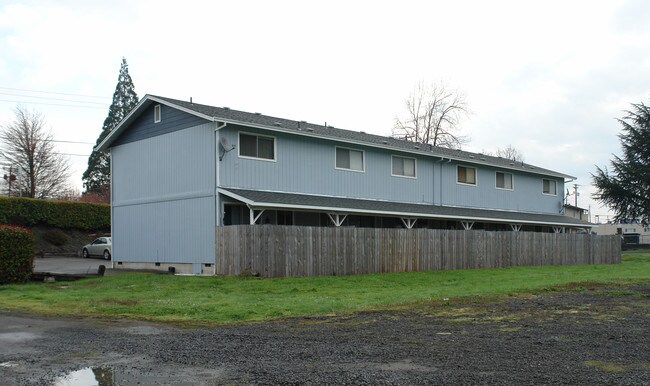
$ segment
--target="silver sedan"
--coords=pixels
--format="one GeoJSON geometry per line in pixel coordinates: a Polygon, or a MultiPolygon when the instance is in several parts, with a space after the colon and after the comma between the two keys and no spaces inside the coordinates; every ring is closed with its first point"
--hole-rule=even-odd
{"type": "Polygon", "coordinates": [[[111,260],[112,248],[112,244],[111,237],[99,237],[90,244],[84,245],[82,252],[82,257],[87,258],[93,256],[100,256],[107,260],[111,260]]]}

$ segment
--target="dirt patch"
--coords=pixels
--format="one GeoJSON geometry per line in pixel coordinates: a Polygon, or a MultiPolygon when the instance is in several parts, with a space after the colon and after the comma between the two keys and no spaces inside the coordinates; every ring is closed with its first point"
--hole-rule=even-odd
{"type": "Polygon", "coordinates": [[[535,384],[650,384],[650,350],[647,343],[650,308],[648,285],[608,286],[597,285],[564,291],[557,290],[490,300],[454,300],[454,304],[418,304],[409,309],[363,312],[354,315],[295,318],[266,323],[254,323],[212,328],[182,328],[141,322],[42,318],[0,313],[0,369],[4,383],[26,385],[49,384],[64,373],[83,371],[110,377],[117,384],[143,383],[190,384],[535,384]]]}

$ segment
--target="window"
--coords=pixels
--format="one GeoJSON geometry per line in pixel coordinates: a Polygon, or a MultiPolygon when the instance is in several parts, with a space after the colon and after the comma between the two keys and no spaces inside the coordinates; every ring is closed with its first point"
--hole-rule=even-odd
{"type": "Polygon", "coordinates": [[[340,169],[344,169],[356,171],[364,171],[364,155],[363,151],[341,148],[336,147],[336,168],[340,169]]]}
{"type": "Polygon", "coordinates": [[[457,166],[457,182],[460,183],[467,184],[476,185],[476,169],[474,168],[462,166],[457,166]]]}
{"type": "Polygon", "coordinates": [[[556,181],[553,180],[543,179],[543,194],[553,195],[557,195],[556,181]]]}
{"type": "Polygon", "coordinates": [[[161,121],[161,105],[159,104],[154,106],[154,123],[157,123],[161,121]]]}
{"type": "Polygon", "coordinates": [[[412,158],[407,158],[396,156],[392,156],[392,175],[395,176],[411,177],[414,178],[416,177],[416,160],[412,158]]]}
{"type": "Polygon", "coordinates": [[[275,139],[272,137],[267,137],[249,134],[241,133],[239,135],[239,155],[242,157],[258,158],[268,160],[275,160],[275,139]]]}
{"type": "Polygon", "coordinates": [[[502,189],[513,190],[513,175],[510,173],[496,172],[496,188],[502,189]]]}

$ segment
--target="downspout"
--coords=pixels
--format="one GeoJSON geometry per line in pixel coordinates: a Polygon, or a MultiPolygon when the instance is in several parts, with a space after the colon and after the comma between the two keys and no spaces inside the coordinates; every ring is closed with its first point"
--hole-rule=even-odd
{"type": "MultiPolygon", "coordinates": [[[[221,222],[221,204],[219,199],[218,188],[220,185],[220,165],[218,161],[218,156],[220,140],[220,136],[219,131],[227,125],[225,122],[221,126],[215,121],[214,137],[215,143],[213,158],[213,163],[215,167],[215,180],[213,192],[214,196],[213,198],[215,205],[215,228],[222,225],[221,222]]],[[[215,260],[213,266],[213,275],[216,275],[217,262],[216,239],[215,242],[214,248],[215,254],[215,260]]],[[[216,235],[216,228],[215,230],[214,230],[216,235]]]]}
{"type": "Polygon", "coordinates": [[[227,126],[227,123],[223,123],[219,126],[217,121],[217,123],[214,130],[215,148],[213,161],[215,166],[215,180],[214,193],[216,218],[215,225],[220,227],[221,223],[221,216],[219,216],[220,211],[219,202],[218,188],[220,187],[220,163],[218,155],[219,151],[220,141],[220,136],[219,131],[227,126]]]}

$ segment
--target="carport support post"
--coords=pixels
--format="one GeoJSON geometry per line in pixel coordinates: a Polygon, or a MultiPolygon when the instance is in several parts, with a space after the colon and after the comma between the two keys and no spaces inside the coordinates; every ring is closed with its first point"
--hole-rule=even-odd
{"type": "Polygon", "coordinates": [[[343,223],[347,217],[347,214],[342,216],[337,213],[328,213],[327,215],[336,227],[340,227],[343,223]]]}
{"type": "Polygon", "coordinates": [[[512,230],[512,231],[519,232],[521,230],[522,226],[521,224],[510,224],[510,226],[512,230]]]}
{"type": "Polygon", "coordinates": [[[564,233],[564,227],[556,226],[555,226],[553,228],[554,233],[558,234],[559,233],[564,233]]]}
{"type": "Polygon", "coordinates": [[[252,208],[250,205],[249,207],[250,225],[254,225],[264,212],[264,210],[262,210],[256,215],[255,215],[253,206],[252,208]]]}
{"type": "Polygon", "coordinates": [[[461,221],[461,224],[464,230],[471,230],[474,224],[474,222],[466,221],[461,221]]]}
{"type": "Polygon", "coordinates": [[[407,229],[412,229],[414,226],[417,220],[416,218],[407,218],[401,217],[403,218],[400,218],[402,222],[407,229]]]}

